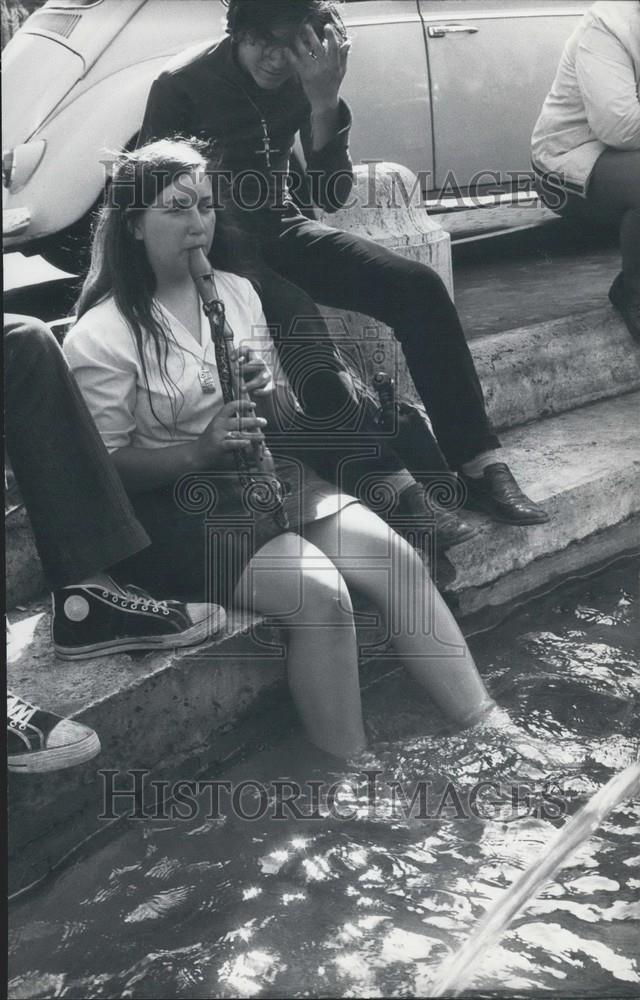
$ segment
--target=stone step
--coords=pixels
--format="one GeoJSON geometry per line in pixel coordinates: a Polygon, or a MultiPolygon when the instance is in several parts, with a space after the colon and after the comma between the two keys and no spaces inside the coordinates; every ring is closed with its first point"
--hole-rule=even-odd
{"type": "MultiPolygon", "coordinates": [[[[130,656],[126,654],[71,663],[56,660],[51,649],[47,604],[39,604],[12,616],[8,670],[9,686],[24,697],[92,725],[100,734],[103,750],[96,763],[43,777],[9,775],[11,814],[19,829],[11,847],[17,886],[29,884],[83,837],[99,828],[101,781],[96,774],[97,767],[124,772],[131,768],[148,768],[154,777],[167,778],[194,772],[231,753],[244,739],[241,723],[268,730],[291,722],[290,702],[284,691],[284,658],[277,631],[259,626],[255,634],[242,633],[237,617],[230,615],[225,633],[216,643],[190,651],[130,656]]],[[[492,607],[553,583],[566,574],[637,548],[640,536],[640,393],[631,393],[509,431],[503,438],[509,460],[523,487],[551,513],[550,524],[525,529],[496,523],[479,514],[470,514],[480,524],[481,534],[449,552],[459,574],[452,593],[461,622],[481,614],[485,622],[492,607]]]]}
{"type": "MultiPolygon", "coordinates": [[[[606,306],[598,309],[474,339],[471,348],[485,394],[489,413],[496,428],[501,431],[605,399],[625,394],[640,388],[640,346],[634,342],[614,309],[606,306]]],[[[7,607],[11,608],[30,599],[41,591],[43,583],[40,565],[26,513],[22,510],[12,513],[6,520],[7,607]]],[[[336,313],[337,333],[342,329],[350,357],[357,359],[369,378],[382,367],[396,376],[400,393],[419,402],[404,362],[389,330],[375,332],[383,338],[373,341],[370,328],[363,328],[362,351],[355,346],[354,330],[359,322],[371,324],[371,320],[348,313],[336,313]]]]}
{"type": "MultiPolygon", "coordinates": [[[[597,401],[640,389],[640,347],[631,337],[616,311],[610,305],[476,338],[469,343],[485,395],[489,414],[496,428],[501,431],[597,401]]],[[[335,339],[342,344],[345,353],[370,384],[375,372],[384,369],[396,378],[399,394],[420,403],[402,355],[390,328],[374,326],[374,321],[359,314],[325,310],[332,315],[331,324],[335,339]]],[[[27,515],[20,509],[6,518],[6,605],[11,608],[30,599],[41,591],[44,582],[27,515]]]]}
{"type": "Polygon", "coordinates": [[[148,769],[153,775],[184,776],[194,772],[186,770],[185,760],[197,770],[199,754],[210,754],[211,733],[216,732],[216,747],[221,757],[233,752],[237,739],[235,727],[249,709],[255,717],[269,702],[269,690],[276,684],[277,696],[282,698],[283,661],[273,631],[268,635],[269,649],[243,632],[237,620],[230,615],[220,640],[204,649],[130,655],[124,653],[73,662],[57,661],[51,643],[48,599],[12,616],[8,647],[8,687],[25,698],[65,716],[70,715],[98,731],[103,749],[94,763],[44,775],[7,774],[11,802],[9,822],[12,862],[12,892],[29,885],[44,875],[73,846],[109,823],[95,818],[101,814],[102,779],[96,773],[98,768],[124,772],[131,768],[148,769]]]}
{"type": "Polygon", "coordinates": [[[463,617],[489,607],[502,605],[517,595],[524,594],[564,574],[640,547],[640,392],[636,391],[507,431],[502,437],[505,456],[525,491],[548,511],[551,521],[541,526],[520,527],[498,524],[479,514],[471,514],[480,523],[480,535],[448,552],[459,574],[453,588],[459,597],[458,613],[463,617]]]}
{"type": "MultiPolygon", "coordinates": [[[[591,310],[474,338],[469,345],[483,388],[490,417],[497,430],[502,430],[640,388],[640,346],[633,340],[618,313],[609,304],[591,310]]],[[[342,346],[347,357],[369,384],[377,371],[384,370],[395,378],[400,396],[420,403],[401,350],[390,329],[360,314],[323,308],[329,318],[334,337],[342,346]]]]}
{"type": "Polygon", "coordinates": [[[521,198],[523,199],[492,205],[477,205],[446,211],[439,210],[437,205],[428,209],[430,215],[451,237],[453,241],[466,240],[505,232],[546,225],[558,218],[552,211],[548,209],[536,198],[521,198]]]}
{"type": "Polygon", "coordinates": [[[470,345],[477,371],[484,389],[488,411],[495,427],[500,430],[573,409],[598,400],[617,396],[640,388],[640,346],[632,338],[616,311],[608,306],[474,339],[470,345]]]}
{"type": "MultiPolygon", "coordinates": [[[[513,233],[472,248],[461,256],[452,272],[449,234],[440,228],[441,218],[427,215],[418,204],[405,204],[397,191],[411,191],[411,174],[396,165],[379,165],[374,201],[366,173],[358,172],[356,191],[359,205],[324,218],[325,223],[368,238],[406,257],[433,267],[456,299],[495,427],[501,430],[640,388],[640,347],[630,336],[620,316],[607,301],[607,290],[620,264],[618,250],[576,232],[558,219],[527,235],[513,233]]],[[[401,394],[420,403],[400,349],[390,328],[362,314],[323,307],[334,336],[367,383],[381,369],[394,376],[401,394]]]]}

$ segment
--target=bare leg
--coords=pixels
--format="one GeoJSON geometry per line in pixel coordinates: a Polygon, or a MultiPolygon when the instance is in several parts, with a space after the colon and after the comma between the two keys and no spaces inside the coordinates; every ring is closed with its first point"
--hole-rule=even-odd
{"type": "Polygon", "coordinates": [[[305,526],[305,536],[327,555],[338,568],[351,589],[357,589],[375,604],[383,615],[395,646],[413,677],[454,721],[461,725],[471,725],[495,706],[479,675],[471,654],[458,626],[414,550],[375,514],[359,505],[351,505],[333,517],[305,526]]]}
{"type": "Polygon", "coordinates": [[[363,725],[358,672],[358,652],[350,597],[345,582],[332,562],[311,543],[292,533],[286,533],[272,540],[256,553],[246,569],[236,588],[235,603],[240,607],[278,618],[288,630],[288,677],[290,690],[310,740],[322,749],[341,757],[349,757],[363,748],[366,743],[363,725]]]}

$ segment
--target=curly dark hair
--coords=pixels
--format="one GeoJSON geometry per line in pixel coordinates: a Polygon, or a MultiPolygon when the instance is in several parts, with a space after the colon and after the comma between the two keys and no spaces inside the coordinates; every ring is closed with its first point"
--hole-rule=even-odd
{"type": "Polygon", "coordinates": [[[326,25],[333,25],[341,38],[346,39],[347,32],[339,10],[342,0],[335,2],[328,0],[269,0],[265,2],[253,0],[222,0],[228,8],[226,31],[235,41],[247,36],[268,40],[272,39],[274,30],[287,29],[291,38],[295,37],[305,23],[309,23],[321,39],[326,25]]]}

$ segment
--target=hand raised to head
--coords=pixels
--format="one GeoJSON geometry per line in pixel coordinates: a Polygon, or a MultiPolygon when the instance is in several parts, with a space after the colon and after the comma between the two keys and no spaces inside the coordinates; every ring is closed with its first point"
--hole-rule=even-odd
{"type": "Polygon", "coordinates": [[[323,111],[337,106],[340,87],[346,73],[348,56],[351,45],[349,40],[339,41],[335,28],[329,25],[324,28],[324,41],[320,40],[310,25],[305,25],[290,47],[285,50],[290,64],[296,71],[313,111],[323,111]]]}

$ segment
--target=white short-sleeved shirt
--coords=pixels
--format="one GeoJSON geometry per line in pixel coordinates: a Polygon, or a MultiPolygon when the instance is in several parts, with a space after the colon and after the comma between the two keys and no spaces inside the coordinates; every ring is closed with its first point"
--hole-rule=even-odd
{"type": "MultiPolygon", "coordinates": [[[[166,368],[174,388],[162,378],[151,336],[145,336],[145,357],[148,379],[148,388],[133,332],[113,300],[109,298],[86,312],[65,339],[64,352],[108,451],[113,452],[124,447],[161,448],[191,441],[198,437],[224,404],[208,319],[201,312],[201,345],[197,342],[176,317],[158,302],[153,303],[168,333],[166,368]],[[203,367],[210,371],[215,387],[214,393],[203,393],[200,376],[203,367]]],[[[225,305],[227,321],[233,331],[236,348],[247,343],[264,358],[277,382],[285,382],[258,295],[249,280],[237,275],[215,270],[217,293],[225,305]]]]}

